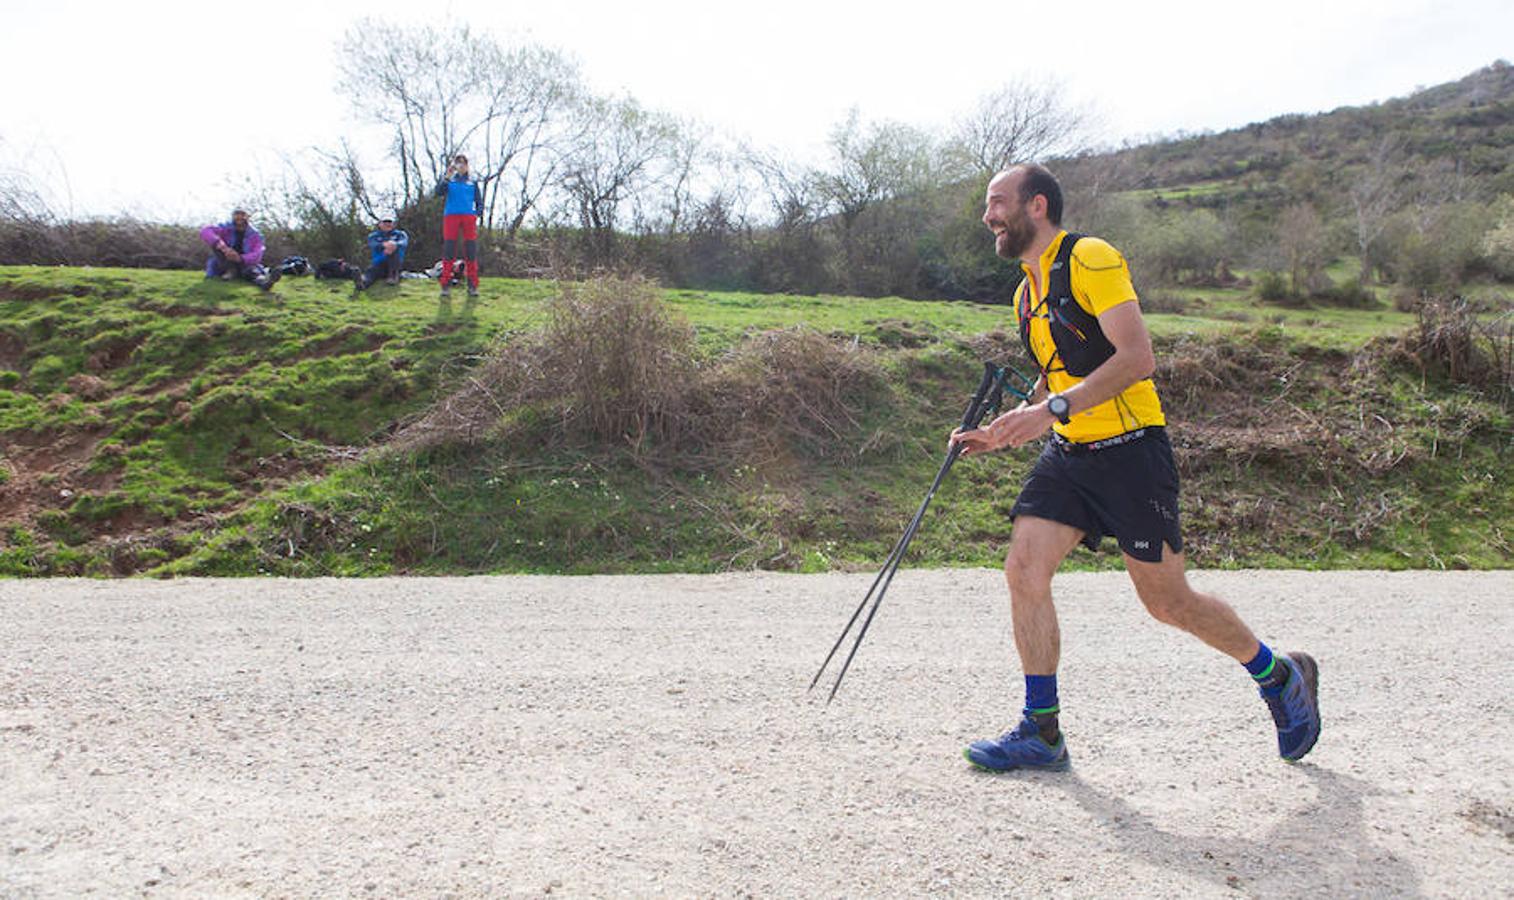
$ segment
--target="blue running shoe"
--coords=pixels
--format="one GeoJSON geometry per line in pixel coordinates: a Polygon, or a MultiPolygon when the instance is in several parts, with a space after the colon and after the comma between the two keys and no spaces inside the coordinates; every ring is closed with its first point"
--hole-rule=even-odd
{"type": "Polygon", "coordinates": [[[987,771],[1002,772],[1017,769],[1030,769],[1062,771],[1070,767],[1070,758],[1065,745],[1065,736],[1059,736],[1054,746],[1049,744],[1041,737],[1035,721],[1026,715],[1016,729],[995,740],[976,741],[962,751],[965,759],[976,767],[987,771]]]}
{"type": "Polygon", "coordinates": [[[1277,663],[1288,666],[1290,673],[1288,681],[1281,689],[1261,689],[1261,696],[1266,701],[1277,729],[1279,752],[1285,760],[1296,761],[1304,757],[1314,746],[1320,733],[1321,724],[1317,696],[1318,668],[1314,659],[1304,652],[1291,652],[1277,658],[1277,663]]]}

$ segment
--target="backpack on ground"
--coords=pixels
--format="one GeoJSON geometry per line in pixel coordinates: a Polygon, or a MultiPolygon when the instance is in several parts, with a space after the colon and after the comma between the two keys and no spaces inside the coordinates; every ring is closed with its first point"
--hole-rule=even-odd
{"type": "Polygon", "coordinates": [[[356,273],[360,270],[346,262],[345,259],[329,259],[321,262],[316,266],[315,277],[319,279],[334,279],[351,280],[356,273]]]}
{"type": "Polygon", "coordinates": [[[280,263],[277,269],[283,276],[302,276],[307,274],[312,270],[309,262],[304,256],[287,256],[280,263]]]}

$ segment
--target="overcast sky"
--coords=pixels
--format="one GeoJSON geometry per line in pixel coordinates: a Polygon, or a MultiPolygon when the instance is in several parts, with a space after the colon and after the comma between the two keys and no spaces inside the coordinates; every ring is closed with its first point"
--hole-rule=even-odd
{"type": "MultiPolygon", "coordinates": [[[[744,3],[692,0],[597,3],[578,0],[430,4],[429,21],[442,25],[450,15],[507,41],[525,39],[564,51],[577,60],[592,87],[629,93],[648,106],[703,120],[722,132],[808,159],[816,159],[828,131],[854,105],[865,116],[943,130],[980,95],[1007,82],[1057,77],[1073,97],[1096,108],[1107,143],[1181,131],[1220,130],[1290,112],[1312,112],[1396,97],[1514,56],[1514,1],[1494,0],[1272,0],[1264,3],[1086,0],[1070,4],[944,0],[909,4],[815,0],[744,3]]],[[[318,0],[121,3],[0,1],[0,173],[25,172],[61,213],[81,217],[125,212],[164,222],[222,217],[246,178],[277,170],[281,155],[358,133],[351,112],[333,90],[335,44],[362,5],[318,0]]],[[[369,14],[399,15],[397,4],[383,4],[369,14]]],[[[404,40],[403,27],[385,39],[404,40]]]]}

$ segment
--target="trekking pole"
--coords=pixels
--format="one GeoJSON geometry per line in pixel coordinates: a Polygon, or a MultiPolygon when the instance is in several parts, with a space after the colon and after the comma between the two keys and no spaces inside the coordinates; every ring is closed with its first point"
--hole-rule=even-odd
{"type": "MultiPolygon", "coordinates": [[[[828,706],[834,697],[872,621],[908,547],[923,520],[925,512],[946,475],[962,451],[961,444],[953,444],[922,502],[872,584],[855,610],[812,681],[809,689],[813,689],[871,598],[872,605],[834,682],[826,701],[828,706]]],[[[985,362],[983,376],[964,413],[961,425],[963,429],[976,428],[990,411],[997,411],[1006,387],[1018,397],[1026,398],[1031,385],[1028,379],[1012,369],[985,362]],[[1006,385],[1006,379],[1012,376],[1017,380],[1015,385],[1006,385]]]]}
{"type": "MultiPolygon", "coordinates": [[[[850,618],[814,677],[808,689],[812,690],[816,685],[875,591],[888,573],[909,542],[910,530],[908,526],[890,552],[883,566],[850,618]]],[[[964,416],[964,421],[971,416],[989,391],[995,374],[993,365],[985,362],[985,372],[977,389],[970,400],[968,409],[964,416]]],[[[947,463],[937,477],[939,483],[942,474],[951,463],[947,463]]]]}

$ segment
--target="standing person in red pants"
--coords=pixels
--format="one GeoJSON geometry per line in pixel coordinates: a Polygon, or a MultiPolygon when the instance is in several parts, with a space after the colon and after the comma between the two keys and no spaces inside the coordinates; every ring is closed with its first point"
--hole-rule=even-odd
{"type": "Polygon", "coordinates": [[[435,194],[445,198],[443,222],[443,264],[440,282],[442,297],[449,297],[459,238],[463,243],[463,252],[469,297],[478,296],[479,278],[477,256],[478,222],[483,210],[482,192],[477,182],[470,176],[468,160],[464,154],[457,154],[447,169],[445,177],[437,186],[435,194]]]}

